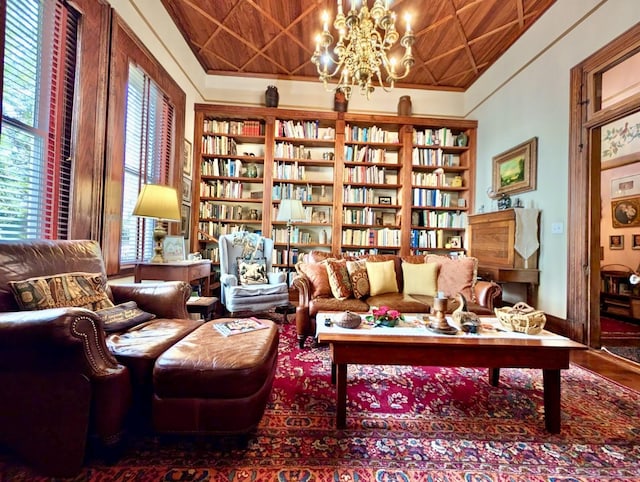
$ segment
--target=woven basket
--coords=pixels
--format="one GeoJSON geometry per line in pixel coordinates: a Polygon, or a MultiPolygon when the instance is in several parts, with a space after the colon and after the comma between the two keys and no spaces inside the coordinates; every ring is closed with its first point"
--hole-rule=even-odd
{"type": "Polygon", "coordinates": [[[519,332],[534,335],[541,332],[546,322],[546,317],[543,311],[535,309],[525,303],[521,302],[511,307],[499,308],[495,308],[494,311],[499,321],[505,328],[515,332],[519,332]]]}
{"type": "Polygon", "coordinates": [[[357,328],[361,323],[361,319],[360,315],[347,311],[341,315],[337,317],[335,323],[339,326],[343,328],[357,328]]]}

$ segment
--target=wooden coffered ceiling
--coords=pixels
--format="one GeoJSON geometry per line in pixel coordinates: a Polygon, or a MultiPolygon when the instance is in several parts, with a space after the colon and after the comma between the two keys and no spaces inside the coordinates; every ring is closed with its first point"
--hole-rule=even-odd
{"type": "MultiPolygon", "coordinates": [[[[318,81],[316,69],[310,60],[315,44],[315,37],[321,30],[321,13],[326,10],[334,17],[336,10],[336,0],[161,0],[206,72],[212,74],[318,81]]],[[[416,38],[413,51],[417,63],[407,78],[396,85],[413,88],[448,90],[465,90],[485,71],[553,4],[556,0],[391,0],[391,7],[398,17],[397,29],[404,34],[404,15],[409,12],[416,38]]],[[[351,0],[343,0],[345,11],[351,0]]],[[[399,47],[397,57],[402,55],[399,47]]]]}

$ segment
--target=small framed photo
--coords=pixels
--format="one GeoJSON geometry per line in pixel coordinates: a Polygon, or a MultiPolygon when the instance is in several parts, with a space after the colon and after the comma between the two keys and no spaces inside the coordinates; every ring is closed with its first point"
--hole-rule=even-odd
{"type": "Polygon", "coordinates": [[[462,240],[461,236],[452,236],[448,238],[448,243],[450,247],[454,249],[458,249],[462,248],[462,240]]]}
{"type": "Polygon", "coordinates": [[[191,179],[190,179],[185,176],[183,176],[182,189],[182,202],[191,205],[192,190],[192,186],[191,179]]]}
{"type": "Polygon", "coordinates": [[[183,236],[166,236],[163,242],[163,255],[167,263],[168,262],[176,262],[185,260],[185,240],[183,236]]]}
{"type": "Polygon", "coordinates": [[[188,177],[192,177],[192,146],[191,142],[185,139],[183,149],[183,174],[188,177]]]}
{"type": "Polygon", "coordinates": [[[636,233],[637,234],[632,234],[632,244],[631,248],[634,250],[640,250],[640,234],[636,233]]]}
{"type": "Polygon", "coordinates": [[[190,223],[191,209],[190,205],[183,203],[181,206],[181,232],[184,238],[188,239],[190,236],[190,223]]]}
{"type": "Polygon", "coordinates": [[[609,238],[610,242],[609,243],[609,249],[614,250],[620,250],[624,249],[624,236],[622,235],[610,235],[609,238]]]}
{"type": "Polygon", "coordinates": [[[379,196],[378,199],[378,203],[381,205],[390,205],[392,204],[392,200],[391,196],[379,196]]]}
{"type": "Polygon", "coordinates": [[[396,224],[396,217],[395,213],[387,212],[383,212],[382,215],[382,225],[385,226],[395,226],[396,224]]]}
{"type": "Polygon", "coordinates": [[[617,228],[635,226],[640,226],[640,196],[611,201],[612,207],[612,227],[617,228]]]}

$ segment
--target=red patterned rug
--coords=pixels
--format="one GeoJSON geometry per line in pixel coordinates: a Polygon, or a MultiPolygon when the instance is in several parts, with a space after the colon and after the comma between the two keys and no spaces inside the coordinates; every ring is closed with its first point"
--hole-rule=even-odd
{"type": "MultiPolygon", "coordinates": [[[[91,456],[76,481],[324,481],[328,482],[491,481],[502,482],[640,480],[640,394],[575,366],[562,373],[562,433],[553,436],[544,430],[541,371],[502,369],[500,388],[490,387],[486,370],[420,367],[354,366],[349,368],[347,430],[335,430],[335,393],[330,381],[329,351],[326,347],[298,349],[293,325],[282,326],[279,365],[272,396],[260,426],[245,448],[232,439],[144,436],[132,440],[115,467],[91,456]]],[[[23,481],[45,480],[3,454],[0,458],[0,480],[23,481]]]]}

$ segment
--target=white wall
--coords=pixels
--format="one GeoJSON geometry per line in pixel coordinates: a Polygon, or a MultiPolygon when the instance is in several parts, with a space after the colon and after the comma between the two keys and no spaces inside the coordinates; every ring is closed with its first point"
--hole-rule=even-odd
{"type": "MultiPolygon", "coordinates": [[[[518,195],[526,205],[541,209],[540,269],[541,273],[537,307],[555,316],[566,317],[567,244],[566,229],[568,210],[569,86],[571,68],[640,21],[640,0],[559,0],[544,15],[514,46],[465,93],[465,108],[467,117],[479,121],[475,207],[492,205],[485,192],[491,184],[492,157],[533,137],[538,137],[538,169],[536,190],[518,195]],[[551,234],[551,223],[563,223],[563,234],[551,234]]],[[[506,291],[506,297],[522,297],[522,293],[511,285],[506,291]]]]}

